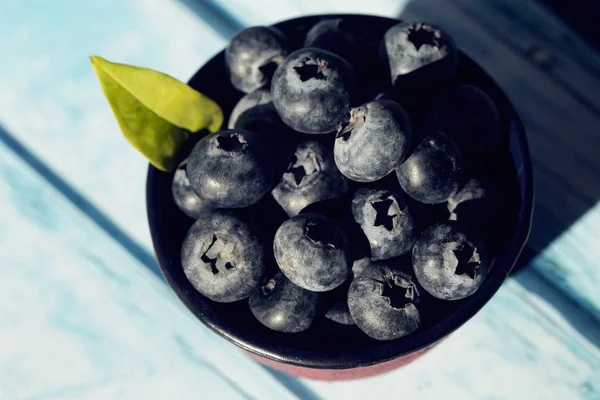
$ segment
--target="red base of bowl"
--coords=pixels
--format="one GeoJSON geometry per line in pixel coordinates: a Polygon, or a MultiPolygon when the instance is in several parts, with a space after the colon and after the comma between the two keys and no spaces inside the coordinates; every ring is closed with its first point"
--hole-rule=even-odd
{"type": "Polygon", "coordinates": [[[305,378],[324,381],[340,381],[360,379],[383,374],[399,368],[412,362],[437,345],[437,343],[423,349],[400,358],[366,367],[360,367],[348,369],[318,369],[302,367],[277,362],[254,354],[249,352],[245,352],[253,359],[265,365],[277,370],[299,378],[305,378]]]}

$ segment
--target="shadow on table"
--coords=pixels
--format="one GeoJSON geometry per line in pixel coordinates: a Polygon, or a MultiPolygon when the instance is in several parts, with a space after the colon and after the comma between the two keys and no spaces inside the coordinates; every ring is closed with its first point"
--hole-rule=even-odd
{"type": "Polygon", "coordinates": [[[568,0],[537,0],[550,7],[558,14],[569,23],[572,28],[580,33],[590,43],[600,50],[600,32],[597,25],[597,16],[600,15],[600,3],[596,0],[579,0],[575,2],[568,0]]]}
{"type": "Polygon", "coordinates": [[[91,220],[111,237],[129,253],[133,257],[159,278],[163,279],[159,266],[154,255],[132,238],[128,234],[74,187],[55,172],[0,124],[0,142],[17,155],[49,184],[59,192],[75,207],[91,220]]]}
{"type": "Polygon", "coordinates": [[[211,0],[179,0],[200,18],[217,33],[224,38],[228,39],[236,32],[244,28],[244,24],[231,15],[219,2],[211,0]]]}

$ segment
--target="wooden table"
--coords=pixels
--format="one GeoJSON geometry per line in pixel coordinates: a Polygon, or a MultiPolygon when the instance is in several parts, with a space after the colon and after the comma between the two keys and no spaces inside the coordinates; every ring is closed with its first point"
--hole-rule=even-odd
{"type": "Polygon", "coordinates": [[[0,10],[0,98],[0,399],[216,398],[221,399],[365,398],[379,397],[421,399],[600,399],[600,271],[598,259],[600,240],[600,76],[600,58],[561,21],[532,0],[372,0],[354,4],[345,0],[251,1],[142,0],[127,2],[112,0],[82,2],[33,0],[25,2],[3,1],[0,10]],[[239,27],[270,23],[305,13],[358,12],[438,22],[454,35],[460,45],[498,80],[518,109],[526,125],[534,160],[537,198],[529,266],[507,282],[489,304],[467,324],[431,352],[409,366],[389,374],[360,381],[333,384],[294,379],[263,368],[199,324],[160,280],[151,251],[144,206],[145,161],[122,139],[86,57],[96,53],[110,60],[151,67],[186,81],[201,64],[224,46],[228,37],[239,27]]]}

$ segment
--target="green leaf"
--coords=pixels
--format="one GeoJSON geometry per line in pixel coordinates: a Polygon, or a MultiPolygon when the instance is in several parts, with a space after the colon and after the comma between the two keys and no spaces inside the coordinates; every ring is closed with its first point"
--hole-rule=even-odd
{"type": "Polygon", "coordinates": [[[104,93],[111,107],[124,136],[138,150],[157,168],[164,171],[170,171],[176,167],[174,157],[181,144],[187,140],[190,134],[205,129],[214,132],[221,128],[223,121],[222,109],[212,100],[172,77],[154,70],[110,62],[98,56],[92,56],[91,62],[101,84],[104,93]]]}

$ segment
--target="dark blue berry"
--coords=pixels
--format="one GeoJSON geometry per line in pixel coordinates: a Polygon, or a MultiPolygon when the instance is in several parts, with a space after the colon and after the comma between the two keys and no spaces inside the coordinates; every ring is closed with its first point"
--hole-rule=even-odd
{"type": "Polygon", "coordinates": [[[348,306],[352,317],[357,326],[370,337],[379,340],[391,340],[405,336],[417,330],[421,324],[420,301],[421,294],[420,289],[415,280],[409,273],[402,271],[408,269],[399,264],[397,259],[374,263],[353,280],[348,293],[348,306]]]}
{"type": "Polygon", "coordinates": [[[457,68],[457,50],[452,38],[438,27],[434,25],[418,22],[403,22],[392,27],[385,33],[381,50],[381,63],[385,70],[389,72],[391,84],[396,87],[426,88],[447,81],[455,75],[457,68]]]}
{"type": "Polygon", "coordinates": [[[317,292],[329,291],[339,286],[347,280],[350,273],[351,261],[349,255],[349,245],[343,232],[334,221],[318,214],[307,213],[298,215],[284,222],[276,232],[273,246],[275,258],[281,270],[290,281],[305,289],[317,292]]]}
{"type": "Polygon", "coordinates": [[[249,298],[249,303],[250,309],[254,316],[264,325],[271,329],[282,332],[294,333],[303,331],[309,328],[315,318],[319,294],[301,288],[291,282],[279,271],[278,271],[249,298]]]}
{"type": "Polygon", "coordinates": [[[352,280],[353,279],[359,275],[367,268],[373,263],[369,257],[360,257],[362,258],[357,258],[353,263],[351,272],[352,276],[352,280]]]}
{"type": "Polygon", "coordinates": [[[380,100],[368,103],[350,110],[350,120],[341,125],[336,136],[334,148],[335,161],[341,173],[353,180],[361,182],[370,182],[378,180],[390,173],[402,163],[408,154],[412,132],[409,120],[407,115],[398,103],[387,100],[380,100]]]}
{"type": "Polygon", "coordinates": [[[476,155],[488,153],[498,146],[501,138],[501,125],[499,112],[491,98],[479,88],[471,85],[462,85],[456,87],[438,100],[431,110],[429,117],[433,130],[444,132],[454,140],[463,152],[476,155]]]}
{"type": "Polygon", "coordinates": [[[305,133],[320,134],[333,132],[346,118],[346,114],[351,104],[351,99],[355,90],[355,77],[352,68],[345,60],[333,53],[324,50],[312,48],[305,48],[296,51],[288,56],[275,72],[272,83],[271,90],[275,107],[283,121],[294,130],[305,133]]]}
{"type": "Polygon", "coordinates": [[[182,246],[181,259],[183,269],[186,276],[194,288],[202,294],[212,300],[218,302],[233,302],[249,297],[261,284],[268,260],[265,245],[259,232],[251,226],[247,219],[240,216],[237,212],[229,210],[225,211],[218,210],[205,214],[192,225],[185,238],[182,246]]]}
{"type": "Polygon", "coordinates": [[[504,196],[498,187],[492,183],[477,178],[473,178],[466,183],[462,188],[451,196],[448,200],[447,207],[450,214],[449,219],[457,221],[473,230],[482,230],[491,224],[498,223],[502,215],[502,208],[504,201],[504,196]]]}
{"type": "Polygon", "coordinates": [[[367,268],[369,268],[372,264],[371,259],[367,257],[361,257],[353,261],[351,272],[351,276],[348,283],[343,285],[336,290],[341,289],[337,295],[338,299],[325,314],[325,317],[330,320],[345,325],[356,325],[350,313],[348,306],[348,292],[350,283],[367,268]]]}
{"type": "Polygon", "coordinates": [[[341,198],[325,200],[311,204],[301,211],[300,214],[318,214],[334,221],[342,230],[349,244],[348,255],[349,259],[353,262],[366,257],[370,257],[370,248],[369,241],[358,223],[354,219],[351,208],[351,196],[345,196],[341,198]]]}
{"type": "Polygon", "coordinates": [[[346,296],[342,298],[338,299],[325,315],[325,318],[343,325],[356,325],[350,313],[346,296]]]}
{"type": "Polygon", "coordinates": [[[419,238],[415,244],[412,255],[412,262],[416,277],[425,290],[433,296],[443,300],[458,300],[473,295],[482,284],[487,274],[489,263],[487,252],[480,239],[464,230],[457,224],[453,222],[443,222],[429,227],[419,238]]]}
{"type": "Polygon", "coordinates": [[[192,186],[199,196],[219,208],[239,208],[248,206],[259,201],[274,186],[277,159],[273,154],[270,142],[267,136],[244,130],[237,129],[222,131],[208,135],[195,145],[189,157],[187,169],[192,186]]]}
{"type": "Polygon", "coordinates": [[[396,173],[401,187],[409,196],[418,201],[427,204],[436,204],[445,202],[455,192],[459,189],[462,177],[462,157],[455,143],[444,134],[437,133],[427,137],[419,144],[411,155],[397,168],[396,173]]]}
{"type": "Polygon", "coordinates": [[[408,204],[408,200],[404,194],[390,190],[382,189],[362,188],[355,192],[352,203],[352,210],[354,218],[368,238],[371,250],[371,258],[375,261],[396,257],[410,251],[418,235],[417,226],[414,215],[408,204]]]}
{"type": "Polygon", "coordinates": [[[228,122],[228,129],[233,129],[238,128],[243,129],[247,129],[238,122],[240,118],[245,125],[248,121],[261,119],[274,120],[280,120],[272,103],[272,97],[270,91],[265,89],[259,89],[246,95],[245,95],[240,99],[231,112],[228,122]]]}
{"type": "Polygon", "coordinates": [[[172,185],[172,193],[174,201],[181,211],[193,219],[197,219],[204,213],[208,211],[212,208],[206,200],[201,199],[193,189],[189,180],[186,169],[188,160],[186,159],[179,164],[174,174],[172,185]]]}
{"type": "Polygon", "coordinates": [[[282,62],[288,53],[288,42],[284,34],[274,27],[257,26],[244,29],[233,36],[225,51],[225,58],[232,85],[237,89],[245,93],[250,93],[260,88],[267,86],[276,67],[282,62]]]}
{"type": "Polygon", "coordinates": [[[289,216],[297,215],[301,210],[310,204],[323,200],[341,197],[347,192],[349,184],[347,179],[340,173],[335,164],[331,147],[317,141],[304,141],[297,146],[279,183],[272,191],[273,196],[289,216]]]}
{"type": "Polygon", "coordinates": [[[357,72],[366,77],[373,76],[372,71],[376,70],[379,42],[381,38],[378,38],[375,33],[358,23],[353,23],[343,18],[323,20],[314,25],[308,32],[305,39],[304,47],[310,47],[322,49],[335,53],[349,62],[357,72]]]}

